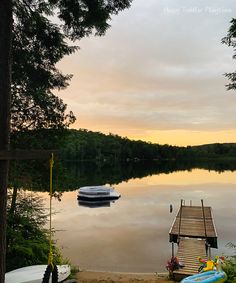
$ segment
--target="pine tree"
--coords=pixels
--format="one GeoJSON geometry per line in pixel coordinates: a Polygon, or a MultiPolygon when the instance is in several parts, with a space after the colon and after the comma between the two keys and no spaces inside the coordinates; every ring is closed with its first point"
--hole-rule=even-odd
{"type": "MultiPolygon", "coordinates": [[[[233,60],[234,59],[236,59],[236,23],[236,19],[233,18],[230,23],[231,23],[231,25],[228,31],[228,32],[227,36],[222,39],[222,43],[234,48],[233,60]]],[[[227,90],[236,90],[236,72],[231,72],[233,73],[226,73],[225,75],[229,80],[230,82],[227,86],[226,84],[227,90]]]]}

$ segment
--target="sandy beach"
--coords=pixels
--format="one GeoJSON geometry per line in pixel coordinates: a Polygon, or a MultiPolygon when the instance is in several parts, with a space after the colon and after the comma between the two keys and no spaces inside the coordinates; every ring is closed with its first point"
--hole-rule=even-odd
{"type": "Polygon", "coordinates": [[[143,282],[150,283],[171,283],[175,281],[173,281],[168,279],[168,274],[166,273],[158,273],[160,274],[154,273],[128,273],[110,272],[106,272],[86,271],[79,271],[81,272],[77,273],[77,278],[78,282],[83,283],[114,283],[118,282],[127,283],[134,283],[138,282],[139,283],[143,282]]]}

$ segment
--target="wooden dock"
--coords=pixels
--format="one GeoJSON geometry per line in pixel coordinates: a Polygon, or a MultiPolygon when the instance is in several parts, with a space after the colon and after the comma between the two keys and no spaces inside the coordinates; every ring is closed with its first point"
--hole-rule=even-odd
{"type": "Polygon", "coordinates": [[[181,206],[179,210],[171,228],[169,232],[169,241],[172,242],[172,256],[174,256],[174,243],[178,243],[178,250],[176,255],[181,262],[185,266],[177,270],[173,273],[175,280],[180,280],[185,277],[193,274],[197,273],[200,266],[198,259],[199,256],[203,258],[207,259],[207,253],[210,253],[210,248],[217,248],[217,236],[213,218],[212,213],[211,207],[204,207],[202,202],[202,206],[185,206],[181,200],[181,206]]]}
{"type": "Polygon", "coordinates": [[[179,237],[184,237],[197,238],[206,239],[207,243],[213,248],[217,248],[217,237],[216,230],[214,224],[211,207],[191,206],[186,206],[182,205],[180,209],[170,230],[169,235],[169,241],[172,242],[177,243],[179,237]]]}
{"type": "Polygon", "coordinates": [[[198,269],[200,266],[198,259],[199,255],[202,258],[206,259],[207,257],[205,242],[205,240],[193,238],[181,238],[179,242],[178,250],[176,255],[180,262],[184,264],[184,267],[178,270],[174,271],[174,280],[179,281],[185,277],[188,276],[198,273],[198,269]]]}

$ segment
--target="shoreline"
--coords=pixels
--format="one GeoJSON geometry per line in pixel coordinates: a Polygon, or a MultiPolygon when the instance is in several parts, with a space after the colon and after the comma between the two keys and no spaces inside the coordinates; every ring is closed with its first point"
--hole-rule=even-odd
{"type": "Polygon", "coordinates": [[[143,282],[148,283],[148,282],[153,283],[170,283],[175,282],[168,278],[168,273],[140,273],[118,272],[104,272],[100,271],[82,270],[83,271],[79,271],[76,275],[76,279],[81,283],[113,283],[118,282],[127,283],[131,282],[134,283],[139,282],[139,283],[143,282]]]}

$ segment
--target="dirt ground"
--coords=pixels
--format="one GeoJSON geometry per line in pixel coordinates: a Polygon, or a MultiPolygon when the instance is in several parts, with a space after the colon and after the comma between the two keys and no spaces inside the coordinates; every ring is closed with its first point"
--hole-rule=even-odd
{"type": "Polygon", "coordinates": [[[168,279],[168,274],[166,273],[161,274],[151,273],[126,273],[110,272],[106,272],[84,271],[80,271],[77,275],[77,282],[82,283],[114,283],[118,282],[123,283],[140,283],[144,282],[149,283],[171,283],[175,281],[173,281],[168,279]]]}

